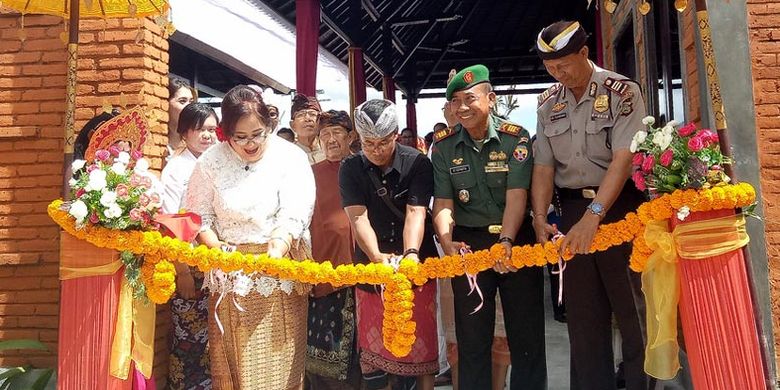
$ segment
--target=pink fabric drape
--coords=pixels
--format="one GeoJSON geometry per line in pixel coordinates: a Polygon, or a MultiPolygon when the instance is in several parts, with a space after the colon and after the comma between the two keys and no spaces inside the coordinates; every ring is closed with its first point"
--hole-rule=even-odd
{"type": "Polygon", "coordinates": [[[319,0],[296,0],[296,91],[307,96],[316,96],[316,78],[318,47],[320,20],[320,4],[319,0]]]}
{"type": "Polygon", "coordinates": [[[357,106],[366,101],[366,89],[365,74],[363,60],[363,52],[361,48],[357,47],[350,47],[348,56],[350,91],[350,113],[352,113],[357,106]]]}
{"type": "Polygon", "coordinates": [[[407,123],[405,127],[417,130],[416,105],[413,99],[407,99],[407,106],[406,115],[407,123]]]}
{"type": "MultiPolygon", "coordinates": [[[[745,260],[742,250],[735,250],[725,254],[705,259],[680,259],[680,283],[681,291],[679,309],[694,389],[766,389],[757,327],[753,310],[745,260]]],[[[733,210],[692,213],[683,223],[720,217],[734,214],[733,210]]],[[[673,218],[672,227],[682,223],[673,218]]]]}
{"type": "Polygon", "coordinates": [[[396,93],[395,82],[392,76],[383,76],[382,84],[383,88],[383,98],[389,100],[395,103],[395,97],[396,93]]]}

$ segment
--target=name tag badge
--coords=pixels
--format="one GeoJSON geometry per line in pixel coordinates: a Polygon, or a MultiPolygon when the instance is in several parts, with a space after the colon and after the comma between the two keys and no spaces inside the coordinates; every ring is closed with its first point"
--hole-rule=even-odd
{"type": "Polygon", "coordinates": [[[550,117],[550,121],[553,122],[567,117],[567,113],[565,112],[560,112],[562,113],[555,114],[551,116],[550,117]]]}
{"type": "Polygon", "coordinates": [[[465,173],[470,171],[470,166],[468,165],[462,165],[460,166],[456,166],[449,169],[451,174],[458,174],[465,173]]]}
{"type": "Polygon", "coordinates": [[[498,162],[489,162],[485,167],[485,173],[504,172],[508,172],[509,168],[508,164],[504,161],[498,162]]]}

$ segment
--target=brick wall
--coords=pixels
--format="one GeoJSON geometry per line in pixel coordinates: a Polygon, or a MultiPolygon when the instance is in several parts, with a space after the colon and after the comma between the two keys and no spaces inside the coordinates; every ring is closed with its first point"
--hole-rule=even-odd
{"type": "Polygon", "coordinates": [[[633,22],[635,56],[637,67],[638,82],[642,91],[643,96],[647,97],[647,68],[641,65],[645,62],[646,53],[644,46],[644,19],[640,13],[636,10],[637,4],[633,2],[628,2],[624,1],[619,3],[614,13],[612,14],[607,13],[604,7],[600,7],[601,16],[603,21],[601,24],[602,28],[602,36],[604,60],[604,68],[612,70],[615,70],[615,48],[613,44],[613,40],[616,34],[627,29],[631,29],[631,22],[633,22]]]}
{"type": "MultiPolygon", "coordinates": [[[[46,215],[46,204],[60,196],[62,177],[62,142],[65,104],[66,49],[59,37],[64,28],[62,18],[28,15],[24,17],[25,41],[20,40],[21,18],[17,13],[0,10],[0,339],[23,338],[39,339],[50,346],[52,353],[8,353],[0,356],[0,366],[30,363],[39,366],[56,367],[59,296],[58,265],[59,259],[59,229],[46,215]]],[[[152,134],[144,149],[154,168],[160,169],[162,152],[167,142],[167,103],[168,44],[162,30],[150,20],[114,19],[81,22],[76,107],[76,130],[103,109],[103,103],[130,108],[139,104],[154,118],[152,134]]],[[[162,387],[167,370],[167,337],[170,321],[167,306],[160,306],[158,313],[157,350],[155,373],[162,387]]]]}
{"type": "MultiPolygon", "coordinates": [[[[756,113],[757,140],[760,147],[758,154],[761,167],[761,184],[763,192],[764,220],[766,228],[767,254],[769,259],[769,277],[772,301],[773,322],[776,352],[780,346],[778,342],[780,338],[780,208],[777,207],[780,200],[780,149],[780,74],[780,64],[778,57],[780,51],[780,0],[748,0],[747,4],[753,81],[753,96],[756,113]]],[[[780,366],[780,361],[776,357],[776,361],[780,366]]]]}
{"type": "Polygon", "coordinates": [[[59,195],[62,181],[62,127],[64,123],[66,58],[65,46],[58,37],[63,30],[62,18],[29,15],[24,19],[26,40],[19,40],[20,18],[15,15],[0,11],[0,339],[26,338],[39,339],[50,346],[52,353],[25,352],[23,358],[17,353],[0,356],[0,366],[31,363],[38,366],[55,367],[59,301],[58,263],[59,259],[58,227],[46,216],[46,205],[59,195]]]}

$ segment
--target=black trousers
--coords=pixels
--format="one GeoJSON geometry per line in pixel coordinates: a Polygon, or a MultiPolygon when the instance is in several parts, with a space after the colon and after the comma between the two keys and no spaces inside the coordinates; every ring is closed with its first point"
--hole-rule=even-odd
{"type": "MultiPolygon", "coordinates": [[[[471,314],[480,303],[480,298],[476,290],[469,295],[470,289],[465,275],[452,279],[456,333],[458,348],[458,378],[460,390],[488,390],[492,388],[492,357],[491,350],[494,333],[496,307],[495,302],[496,293],[500,291],[512,368],[510,389],[547,389],[547,379],[545,345],[543,267],[525,267],[516,272],[500,274],[490,269],[478,274],[477,280],[484,299],[483,307],[478,312],[471,314]]],[[[496,243],[498,236],[481,230],[455,226],[453,240],[466,242],[473,250],[486,249],[496,243]]],[[[517,244],[531,243],[534,237],[529,221],[521,227],[520,239],[515,240],[517,244]]]]}
{"type": "MultiPolygon", "coordinates": [[[[564,275],[564,296],[567,313],[569,335],[571,350],[571,388],[579,390],[608,390],[616,388],[612,344],[612,316],[614,312],[622,338],[622,350],[627,390],[647,389],[647,377],[643,371],[644,355],[644,344],[640,321],[644,320],[637,309],[632,291],[632,279],[636,274],[629,270],[628,265],[632,244],[625,244],[605,251],[587,255],[579,255],[567,263],[564,275]]],[[[561,199],[562,213],[560,230],[565,233],[581,219],[591,199],[561,199]]],[[[626,212],[634,210],[639,201],[628,188],[621,195],[607,214],[603,223],[615,222],[623,218],[626,212]]]]}

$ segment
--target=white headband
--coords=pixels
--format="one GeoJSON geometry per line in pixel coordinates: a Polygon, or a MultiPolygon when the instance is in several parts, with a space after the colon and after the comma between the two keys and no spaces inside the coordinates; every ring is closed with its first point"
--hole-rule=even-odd
{"type": "Polygon", "coordinates": [[[580,27],[579,22],[574,22],[559,34],[551,40],[549,44],[542,39],[542,34],[545,32],[546,28],[539,32],[537,39],[537,48],[544,53],[550,53],[558,51],[564,48],[580,27]]]}
{"type": "Polygon", "coordinates": [[[382,112],[374,123],[367,113],[363,111],[364,106],[372,101],[369,101],[362,104],[355,109],[354,121],[355,129],[361,137],[368,138],[383,138],[398,130],[398,122],[396,112],[395,104],[389,104],[382,112]]]}

